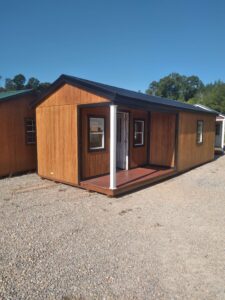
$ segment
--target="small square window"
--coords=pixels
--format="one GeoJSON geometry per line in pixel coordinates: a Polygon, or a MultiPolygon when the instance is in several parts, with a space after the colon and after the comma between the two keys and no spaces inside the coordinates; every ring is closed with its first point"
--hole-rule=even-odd
{"type": "Polygon", "coordinates": [[[104,118],[96,117],[89,117],[89,150],[93,151],[94,150],[101,150],[105,148],[105,120],[104,118]]]}
{"type": "Polygon", "coordinates": [[[144,144],[144,133],[145,127],[144,120],[134,120],[134,146],[143,146],[144,144]]]}
{"type": "Polygon", "coordinates": [[[25,134],[26,144],[36,144],[36,127],[35,120],[31,118],[27,118],[26,120],[25,118],[25,134]]]}
{"type": "Polygon", "coordinates": [[[203,122],[202,120],[198,120],[197,123],[197,144],[199,144],[203,143],[203,122]]]}

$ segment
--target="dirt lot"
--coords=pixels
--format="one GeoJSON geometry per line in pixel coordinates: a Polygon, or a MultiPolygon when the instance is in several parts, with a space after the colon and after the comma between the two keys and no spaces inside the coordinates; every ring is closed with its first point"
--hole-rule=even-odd
{"type": "Polygon", "coordinates": [[[225,156],[211,163],[159,184],[117,199],[108,198],[102,195],[39,179],[37,175],[33,174],[0,180],[0,289],[0,299],[115,299],[225,299],[225,156]]]}

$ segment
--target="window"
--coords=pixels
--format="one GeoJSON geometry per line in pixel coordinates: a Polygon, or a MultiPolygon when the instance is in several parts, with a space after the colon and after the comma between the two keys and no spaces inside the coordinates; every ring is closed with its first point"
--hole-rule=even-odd
{"type": "Polygon", "coordinates": [[[31,118],[27,118],[26,120],[25,118],[25,134],[26,144],[36,144],[36,129],[35,120],[31,118]]]}
{"type": "Polygon", "coordinates": [[[143,146],[144,144],[144,126],[145,128],[144,120],[134,120],[134,146],[143,146]]]}
{"type": "Polygon", "coordinates": [[[217,136],[220,136],[220,128],[221,128],[220,124],[216,123],[216,126],[215,131],[217,136]]]}
{"type": "Polygon", "coordinates": [[[199,144],[203,143],[203,121],[198,120],[197,123],[197,143],[199,144]]]}
{"type": "Polygon", "coordinates": [[[89,150],[100,150],[105,148],[105,119],[102,117],[89,117],[89,150]]]}

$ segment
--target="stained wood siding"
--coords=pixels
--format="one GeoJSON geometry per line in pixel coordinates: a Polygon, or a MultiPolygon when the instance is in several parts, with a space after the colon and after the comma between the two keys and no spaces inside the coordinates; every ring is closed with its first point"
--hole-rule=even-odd
{"type": "Polygon", "coordinates": [[[37,110],[37,129],[38,151],[38,171],[39,175],[45,177],[57,180],[62,180],[67,183],[76,184],[78,176],[77,161],[77,111],[75,105],[65,105],[63,106],[57,106],[47,107],[37,110]]]}
{"type": "Polygon", "coordinates": [[[34,110],[30,109],[29,105],[32,100],[34,96],[30,95],[21,95],[20,97],[0,103],[0,126],[1,130],[0,137],[0,176],[4,176],[10,174],[32,170],[36,169],[36,145],[26,145],[25,126],[25,118],[34,118],[35,114],[34,110]]]}
{"type": "Polygon", "coordinates": [[[65,84],[46,99],[41,103],[40,103],[38,107],[40,108],[50,106],[74,105],[85,104],[91,104],[96,103],[109,102],[108,100],[104,98],[90,93],[86,91],[70,85],[69,84],[65,84]]]}
{"type": "Polygon", "coordinates": [[[175,134],[176,114],[168,114],[164,113],[152,112],[151,115],[150,138],[150,164],[154,164],[156,165],[174,167],[175,149],[175,134]]]}
{"type": "Polygon", "coordinates": [[[37,129],[38,162],[38,173],[40,176],[58,181],[76,185],[79,184],[78,165],[78,121],[77,106],[80,104],[90,104],[95,103],[108,102],[108,100],[72,86],[65,84],[41,103],[39,105],[36,109],[37,129]]]}
{"type": "Polygon", "coordinates": [[[96,108],[82,108],[81,111],[82,132],[81,137],[81,141],[82,163],[82,171],[81,178],[84,179],[103,174],[109,173],[110,155],[109,151],[110,143],[110,135],[109,112],[109,107],[100,107],[96,108]],[[105,117],[105,149],[98,151],[89,151],[88,146],[88,115],[99,117],[105,117]]]}
{"type": "Polygon", "coordinates": [[[138,166],[142,166],[148,163],[147,152],[147,140],[149,128],[148,117],[148,112],[146,112],[141,110],[137,110],[131,109],[133,110],[129,110],[130,114],[130,168],[133,168],[138,166]],[[139,147],[140,146],[136,147],[134,145],[134,120],[137,119],[144,120],[145,124],[145,132],[144,145],[139,147]]]}
{"type": "MultiPolygon", "coordinates": [[[[110,116],[108,107],[100,107],[96,108],[81,108],[81,121],[82,132],[81,136],[82,162],[82,174],[81,178],[86,179],[92,177],[109,173],[110,155],[109,151],[110,143],[110,126],[109,122],[110,116]],[[106,149],[102,151],[96,151],[92,152],[88,151],[88,115],[97,116],[104,116],[106,121],[106,149]]],[[[148,113],[144,111],[139,110],[125,109],[123,108],[118,111],[124,111],[129,112],[129,132],[130,162],[130,168],[141,166],[147,164],[147,151],[148,113]],[[134,147],[133,142],[134,131],[133,125],[134,119],[140,119],[145,121],[145,142],[144,146],[138,147],[134,147]]]]}
{"type": "Polygon", "coordinates": [[[179,116],[179,132],[178,155],[178,170],[181,171],[188,169],[206,162],[211,161],[214,157],[215,128],[215,116],[208,115],[204,114],[194,114],[181,112],[179,116]],[[196,138],[197,120],[204,120],[203,129],[203,144],[196,144],[196,138]]]}

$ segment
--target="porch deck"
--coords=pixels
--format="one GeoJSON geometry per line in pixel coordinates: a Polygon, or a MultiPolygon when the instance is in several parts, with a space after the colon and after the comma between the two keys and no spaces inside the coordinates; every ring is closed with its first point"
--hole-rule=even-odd
{"type": "Polygon", "coordinates": [[[109,189],[110,176],[108,175],[101,176],[94,178],[86,180],[80,182],[81,187],[91,191],[94,191],[111,196],[116,196],[120,194],[125,193],[130,191],[156,182],[176,174],[176,170],[172,168],[160,167],[153,166],[149,165],[144,167],[138,167],[133,169],[127,170],[121,170],[116,172],[117,180],[117,187],[114,191],[109,189]]]}

